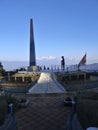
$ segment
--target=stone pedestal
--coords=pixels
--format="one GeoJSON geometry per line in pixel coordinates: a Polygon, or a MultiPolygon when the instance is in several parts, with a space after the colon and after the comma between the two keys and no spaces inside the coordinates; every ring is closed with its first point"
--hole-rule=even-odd
{"type": "Polygon", "coordinates": [[[39,66],[29,66],[28,69],[28,71],[33,72],[38,72],[39,70],[39,66]]]}

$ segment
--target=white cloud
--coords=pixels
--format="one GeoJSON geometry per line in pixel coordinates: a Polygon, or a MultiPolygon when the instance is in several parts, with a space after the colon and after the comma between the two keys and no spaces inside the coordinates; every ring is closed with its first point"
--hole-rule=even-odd
{"type": "MultiPolygon", "coordinates": [[[[37,60],[38,64],[45,65],[46,64],[48,64],[51,65],[49,64],[54,65],[60,65],[61,59],[61,57],[49,56],[41,56],[43,57],[38,57],[37,60]]],[[[75,57],[65,57],[65,64],[68,65],[74,65],[79,63],[82,58],[83,57],[77,57],[79,56],[75,57]]],[[[98,58],[97,57],[95,58],[91,57],[87,57],[87,64],[98,63],[98,58]]]]}
{"type": "Polygon", "coordinates": [[[45,66],[43,65],[50,67],[48,66],[55,65],[59,65],[60,64],[60,60],[56,57],[51,56],[43,57],[45,56],[38,58],[37,59],[37,65],[38,65],[45,66]]]}
{"type": "Polygon", "coordinates": [[[41,56],[43,57],[38,57],[37,60],[57,60],[58,58],[59,57],[49,56],[41,56]]]}
{"type": "MultiPolygon", "coordinates": [[[[49,56],[41,56],[43,57],[38,57],[37,60],[37,65],[39,65],[44,66],[44,65],[48,66],[55,65],[59,65],[60,67],[61,63],[61,57],[49,56]]],[[[74,58],[65,57],[65,65],[67,65],[78,64],[78,60],[74,58]]]]}

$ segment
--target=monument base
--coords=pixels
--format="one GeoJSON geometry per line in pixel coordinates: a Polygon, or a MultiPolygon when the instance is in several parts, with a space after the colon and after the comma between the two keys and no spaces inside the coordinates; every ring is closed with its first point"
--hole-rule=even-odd
{"type": "Polygon", "coordinates": [[[40,66],[29,66],[28,69],[28,71],[33,72],[38,72],[40,70],[39,67],[40,66]]]}

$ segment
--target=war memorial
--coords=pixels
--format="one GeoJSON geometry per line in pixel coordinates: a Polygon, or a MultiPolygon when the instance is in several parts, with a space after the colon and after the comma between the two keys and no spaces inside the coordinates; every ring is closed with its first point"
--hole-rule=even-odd
{"type": "MultiPolygon", "coordinates": [[[[11,100],[10,103],[19,110],[15,111],[16,118],[13,119],[14,123],[9,121],[11,125],[12,126],[7,125],[7,130],[11,129],[16,130],[16,127],[18,127],[18,130],[22,130],[20,129],[27,130],[33,130],[31,129],[38,130],[71,130],[95,130],[87,128],[90,126],[94,126],[98,127],[98,118],[97,120],[98,114],[97,110],[98,106],[98,81],[95,76],[98,76],[98,73],[89,73],[79,70],[79,68],[81,64],[85,64],[86,60],[86,56],[85,54],[79,63],[78,67],[78,71],[75,72],[65,71],[65,64],[63,55],[62,57],[61,67],[62,69],[58,71],[54,70],[48,70],[40,71],[39,66],[37,66],[36,61],[36,55],[34,37],[33,21],[34,20],[30,19],[30,45],[29,66],[26,72],[20,72],[16,73],[11,77],[15,83],[19,82],[23,82],[24,83],[28,81],[33,82],[33,75],[34,75],[38,76],[37,81],[36,83],[29,87],[28,87],[27,83],[25,87],[22,87],[22,92],[19,92],[21,87],[10,87],[6,89],[10,91],[6,91],[5,95],[9,95],[11,100]],[[15,102],[12,101],[13,97],[10,96],[11,94],[14,95],[15,102]],[[24,93],[23,89],[25,88],[27,89],[24,93]],[[24,103],[29,100],[29,103],[24,103]],[[14,89],[15,91],[13,93],[12,89],[14,89]],[[19,90],[17,92],[15,89],[19,90]],[[22,106],[20,105],[18,104],[22,104],[22,106]]],[[[10,113],[12,118],[14,114],[14,109],[11,109],[10,113]]],[[[7,97],[5,101],[8,100],[7,97]]],[[[1,111],[1,107],[0,105],[0,109],[1,111]]]]}
{"type": "Polygon", "coordinates": [[[34,80],[33,77],[34,73],[33,75],[34,72],[39,72],[39,66],[36,65],[36,53],[35,49],[34,34],[33,21],[34,20],[30,19],[30,44],[29,59],[29,65],[26,72],[20,72],[19,74],[19,72],[15,74],[11,77],[12,80],[16,82],[17,81],[27,82],[30,81],[30,82],[34,80]]]}
{"type": "Polygon", "coordinates": [[[30,18],[30,56],[29,61],[30,59],[29,64],[28,71],[34,71],[32,72],[36,71],[39,71],[39,66],[36,65],[36,54],[35,49],[34,36],[33,22],[32,18],[31,20],[30,18]]]}

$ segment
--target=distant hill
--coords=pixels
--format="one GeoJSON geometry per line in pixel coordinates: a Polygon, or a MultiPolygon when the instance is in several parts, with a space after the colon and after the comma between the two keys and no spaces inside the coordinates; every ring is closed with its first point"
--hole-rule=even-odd
{"type": "Polygon", "coordinates": [[[2,65],[4,66],[4,69],[8,71],[21,68],[22,67],[27,67],[29,62],[25,61],[2,61],[2,65]]]}
{"type": "Polygon", "coordinates": [[[81,70],[94,71],[98,71],[98,63],[94,63],[92,64],[88,64],[84,66],[81,66],[80,68],[81,70]]]}

